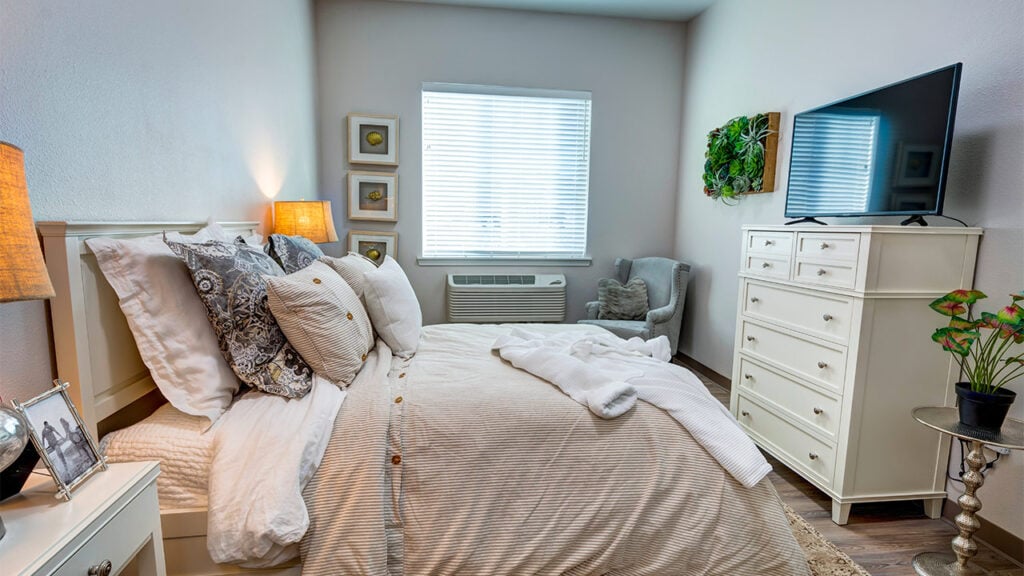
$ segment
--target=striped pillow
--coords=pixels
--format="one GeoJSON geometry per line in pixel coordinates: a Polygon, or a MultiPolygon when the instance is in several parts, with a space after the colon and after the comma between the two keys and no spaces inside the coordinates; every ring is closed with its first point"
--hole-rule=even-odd
{"type": "Polygon", "coordinates": [[[349,252],[346,256],[339,258],[326,256],[319,257],[319,261],[328,265],[344,279],[360,299],[364,297],[365,274],[376,270],[377,266],[372,260],[360,254],[353,252],[349,252]]]}
{"type": "Polygon", "coordinates": [[[307,267],[286,276],[265,276],[269,307],[289,342],[316,373],[341,386],[348,385],[361,367],[374,343],[370,321],[360,300],[349,286],[332,268],[321,262],[314,262],[307,267]]]}

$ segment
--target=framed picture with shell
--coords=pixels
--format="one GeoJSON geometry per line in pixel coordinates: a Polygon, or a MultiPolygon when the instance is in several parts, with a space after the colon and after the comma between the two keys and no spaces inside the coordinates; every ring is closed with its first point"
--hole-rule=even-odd
{"type": "Polygon", "coordinates": [[[354,164],[365,164],[387,166],[398,166],[398,115],[349,114],[348,119],[348,162],[354,164]]]}
{"type": "Polygon", "coordinates": [[[397,259],[397,232],[392,232],[350,230],[348,236],[349,251],[358,253],[368,258],[378,265],[383,263],[385,255],[397,259]]]}
{"type": "Polygon", "coordinates": [[[397,174],[374,172],[350,171],[348,177],[348,216],[349,220],[397,222],[397,174]]]}

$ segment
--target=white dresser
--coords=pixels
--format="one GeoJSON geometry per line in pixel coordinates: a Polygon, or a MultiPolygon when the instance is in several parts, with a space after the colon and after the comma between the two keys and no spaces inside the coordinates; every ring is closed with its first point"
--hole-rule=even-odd
{"type": "Polygon", "coordinates": [[[852,503],[923,499],[928,517],[938,517],[945,494],[948,441],[916,423],[910,415],[913,407],[952,405],[959,367],[929,336],[945,319],[928,307],[929,302],[955,288],[971,288],[981,228],[873,226],[745,226],[730,410],[757,444],[833,498],[832,521],[846,524],[852,503]]]}

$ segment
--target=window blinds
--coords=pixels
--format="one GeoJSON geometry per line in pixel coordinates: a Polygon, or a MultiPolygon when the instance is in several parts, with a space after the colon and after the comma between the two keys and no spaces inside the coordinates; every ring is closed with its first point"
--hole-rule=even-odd
{"type": "Polygon", "coordinates": [[[423,200],[423,257],[453,258],[576,258],[585,256],[588,205],[591,103],[589,92],[548,91],[448,84],[424,84],[422,92],[423,200]]]}
{"type": "Polygon", "coordinates": [[[867,210],[872,177],[879,120],[878,115],[854,115],[823,113],[812,113],[796,116],[794,124],[793,146],[788,189],[787,214],[838,214],[863,212],[867,210]]]}

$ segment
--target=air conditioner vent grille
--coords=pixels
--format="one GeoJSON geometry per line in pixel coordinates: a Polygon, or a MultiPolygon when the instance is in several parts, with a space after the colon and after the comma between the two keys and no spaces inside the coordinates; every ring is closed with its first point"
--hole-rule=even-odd
{"type": "Polygon", "coordinates": [[[566,307],[566,280],[563,274],[515,275],[478,275],[448,274],[447,279],[447,316],[449,322],[468,322],[483,323],[506,322],[560,322],[564,320],[566,307]]]}

